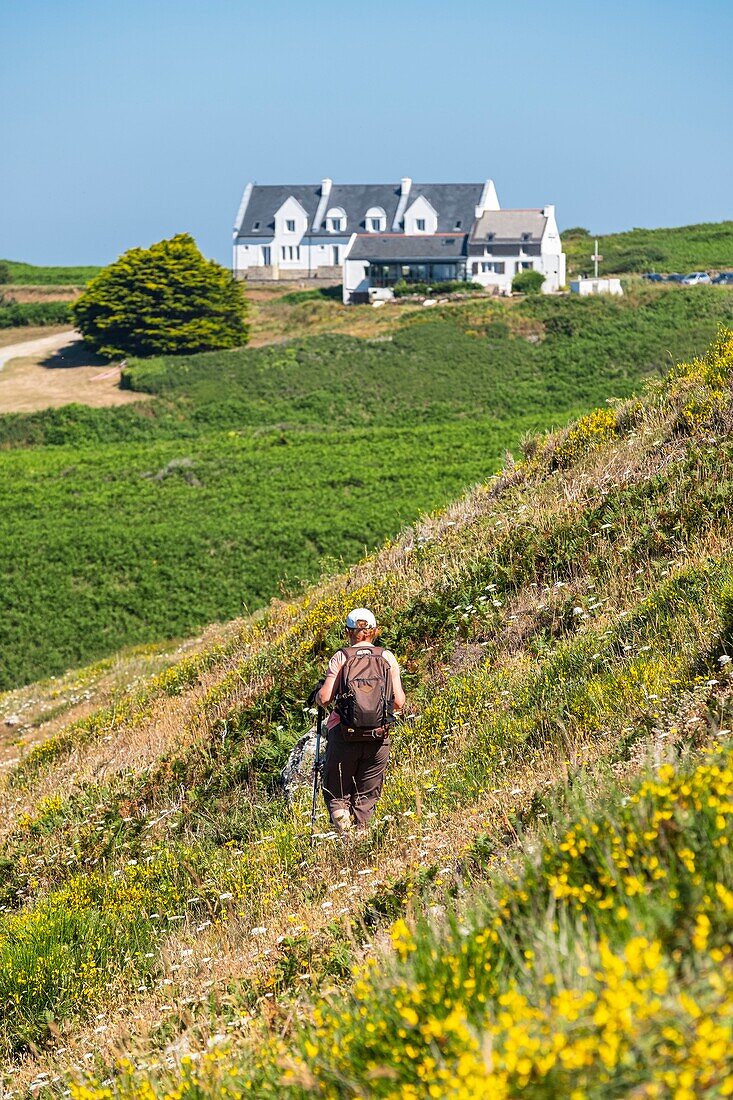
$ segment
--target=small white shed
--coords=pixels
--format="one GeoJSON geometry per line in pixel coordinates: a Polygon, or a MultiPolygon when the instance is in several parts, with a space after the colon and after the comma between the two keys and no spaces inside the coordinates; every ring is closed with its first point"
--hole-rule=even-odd
{"type": "Polygon", "coordinates": [[[620,278],[611,278],[607,277],[597,278],[581,278],[570,281],[570,292],[582,296],[601,294],[606,294],[620,296],[624,294],[620,278]]]}

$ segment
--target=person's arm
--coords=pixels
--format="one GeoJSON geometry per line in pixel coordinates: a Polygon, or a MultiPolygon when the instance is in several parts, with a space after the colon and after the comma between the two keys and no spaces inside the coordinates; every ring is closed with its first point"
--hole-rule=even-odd
{"type": "Polygon", "coordinates": [[[345,662],[345,655],[340,651],[333,655],[329,662],[328,671],[322,686],[317,696],[317,702],[319,706],[326,707],[332,702],[334,696],[337,682],[341,668],[345,662]]]}
{"type": "Polygon", "coordinates": [[[394,700],[394,710],[401,711],[405,704],[406,698],[402,684],[399,666],[397,660],[390,650],[384,654],[390,665],[391,680],[394,700]]]}

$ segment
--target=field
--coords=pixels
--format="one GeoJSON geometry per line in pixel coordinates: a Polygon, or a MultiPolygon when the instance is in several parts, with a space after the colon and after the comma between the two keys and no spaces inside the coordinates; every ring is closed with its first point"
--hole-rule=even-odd
{"type": "MultiPolygon", "coordinates": [[[[683,274],[698,270],[733,270],[733,220],[719,223],[707,223],[682,227],[651,229],[636,228],[626,232],[603,235],[600,239],[600,251],[604,258],[599,268],[602,274],[652,271],[683,274]]],[[[567,258],[568,273],[591,272],[594,235],[567,229],[561,234],[567,258]]]]}
{"type": "Polygon", "coordinates": [[[15,1097],[41,1089],[83,1100],[207,1100],[225,1096],[394,1100],[629,1096],[705,1100],[731,1095],[730,1049],[733,1036],[733,865],[730,843],[733,803],[733,332],[727,331],[706,354],[649,381],[637,397],[592,411],[552,436],[526,438],[519,461],[349,569],[252,619],[230,624],[150,676],[132,673],[129,686],[100,687],[109,665],[33,691],[64,708],[98,691],[93,712],[49,732],[20,718],[2,734],[0,970],[2,1085],[15,1097]],[[341,638],[344,612],[360,602],[372,606],[405,671],[409,716],[394,732],[391,769],[376,823],[368,837],[344,844],[333,839],[321,808],[312,845],[308,781],[288,806],[278,785],[279,769],[310,718],[303,699],[341,638]]]}
{"type": "MultiPolygon", "coordinates": [[[[125,372],[126,396],[147,398],[115,409],[73,405],[31,413],[0,416],[0,447],[4,448],[0,524],[3,583],[0,605],[5,631],[0,687],[9,688],[103,657],[124,646],[186,635],[213,620],[227,619],[318,577],[324,560],[350,562],[493,471],[528,431],[557,425],[604,400],[631,396],[646,375],[662,376],[673,362],[712,339],[719,323],[733,323],[733,296],[718,288],[641,289],[622,301],[545,299],[505,304],[487,300],[458,302],[429,311],[349,311],[328,299],[324,305],[366,326],[374,316],[373,338],[321,334],[267,347],[169,360],[130,361],[125,372]]],[[[278,308],[300,311],[303,298],[278,308]]]]}
{"type": "Polygon", "coordinates": [[[29,286],[84,286],[88,281],[99,273],[101,268],[97,266],[39,266],[17,261],[1,260],[8,267],[10,276],[10,284],[29,286]]]}

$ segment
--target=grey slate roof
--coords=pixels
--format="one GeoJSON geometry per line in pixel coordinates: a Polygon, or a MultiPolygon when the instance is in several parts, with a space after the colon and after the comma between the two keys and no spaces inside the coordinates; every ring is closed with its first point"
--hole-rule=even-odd
{"type": "Polygon", "coordinates": [[[307,212],[310,226],[315,215],[320,197],[320,185],[254,185],[241,225],[238,228],[238,236],[248,236],[254,233],[259,233],[263,236],[274,232],[274,218],[277,211],[291,195],[297,199],[307,212]],[[259,223],[259,230],[254,230],[255,223],[259,223]]]}
{"type": "Polygon", "coordinates": [[[530,235],[529,240],[533,242],[541,241],[548,220],[539,208],[526,210],[509,210],[487,211],[477,221],[471,235],[471,243],[483,244],[489,234],[493,233],[495,241],[503,243],[522,243],[524,233],[530,235]]]}
{"type": "MultiPolygon", "coordinates": [[[[237,228],[237,236],[265,235],[274,231],[274,215],[291,194],[297,198],[308,214],[309,231],[311,231],[321,195],[321,184],[299,185],[254,185],[241,223],[237,228]],[[253,228],[259,222],[259,230],[253,228]]],[[[326,208],[340,207],[345,211],[347,222],[344,232],[348,234],[366,232],[365,217],[369,207],[380,207],[385,210],[388,230],[392,228],[393,220],[400,197],[400,183],[392,184],[333,184],[326,208]]],[[[474,220],[475,209],[483,190],[483,183],[467,184],[427,184],[413,183],[410,190],[407,205],[411,205],[419,195],[424,195],[438,213],[438,232],[454,232],[459,221],[459,231],[468,232],[474,220]]],[[[326,230],[324,213],[324,223],[319,230],[310,234],[315,237],[332,235],[326,230]]]]}
{"type": "Polygon", "coordinates": [[[438,213],[438,233],[451,232],[458,230],[468,233],[475,219],[475,208],[479,201],[483,190],[483,184],[422,184],[413,182],[408,199],[408,208],[419,195],[423,195],[438,213]],[[458,227],[457,222],[462,223],[458,227]]]}
{"type": "Polygon", "coordinates": [[[345,185],[333,184],[321,228],[312,236],[332,236],[326,229],[326,214],[329,208],[340,207],[346,212],[346,224],[344,232],[348,234],[364,232],[366,230],[365,217],[368,209],[379,206],[385,210],[387,228],[391,227],[400,196],[400,185],[383,185],[379,184],[369,185],[345,185]]]}
{"type": "Polygon", "coordinates": [[[348,259],[366,260],[374,262],[407,262],[412,261],[425,262],[429,261],[436,262],[456,260],[466,255],[467,234],[406,236],[402,234],[366,234],[357,237],[348,255],[348,259]]]}

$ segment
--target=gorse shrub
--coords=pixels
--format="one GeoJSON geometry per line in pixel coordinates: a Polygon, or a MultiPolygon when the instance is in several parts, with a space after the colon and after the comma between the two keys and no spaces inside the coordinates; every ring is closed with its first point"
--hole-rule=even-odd
{"type": "Polygon", "coordinates": [[[105,356],[178,354],[236,347],[246,343],[248,331],[243,287],[222,266],[204,258],[189,235],[182,234],[144,249],[131,249],[98,275],[73,305],[73,317],[86,342],[95,350],[105,356]]]}

